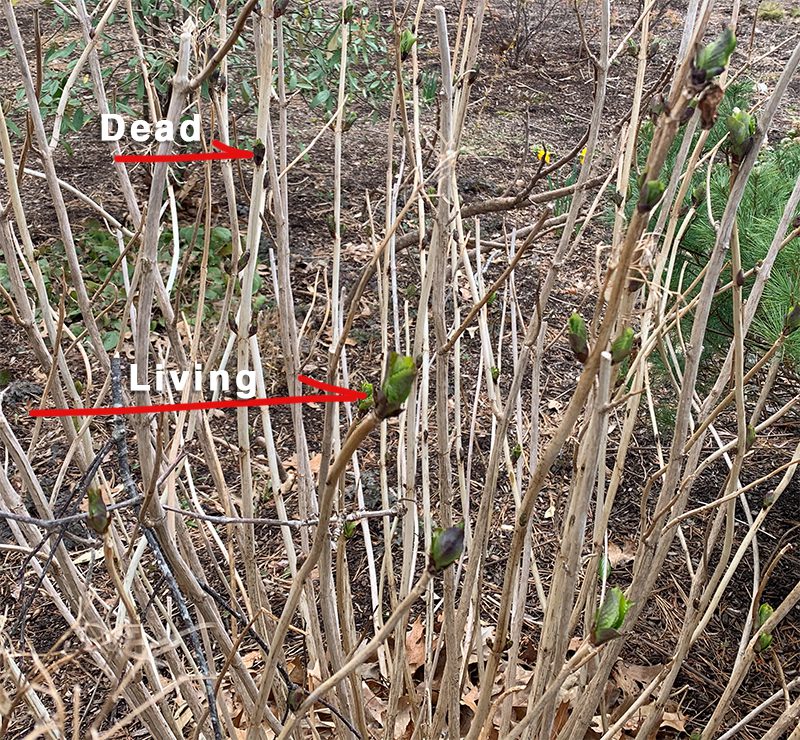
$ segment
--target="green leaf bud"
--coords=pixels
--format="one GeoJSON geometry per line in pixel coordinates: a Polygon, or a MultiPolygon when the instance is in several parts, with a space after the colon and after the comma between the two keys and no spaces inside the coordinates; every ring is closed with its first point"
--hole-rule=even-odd
{"type": "Polygon", "coordinates": [[[612,364],[618,364],[630,355],[632,349],[634,336],[634,330],[630,327],[626,327],[620,335],[611,344],[612,364]]]}
{"type": "Polygon", "coordinates": [[[101,493],[99,489],[93,488],[89,488],[87,492],[88,504],[88,515],[87,524],[98,534],[103,536],[108,529],[110,522],[110,517],[101,493]]]}
{"type": "Polygon", "coordinates": [[[417,373],[417,366],[414,358],[392,352],[390,356],[386,375],[382,386],[375,394],[376,398],[375,407],[379,417],[383,419],[398,415],[409,394],[417,373]]]}
{"type": "Polygon", "coordinates": [[[588,342],[588,336],[585,322],[582,316],[578,312],[573,312],[568,321],[568,337],[571,348],[575,356],[581,363],[585,363],[588,358],[589,353],[588,342]]]}
{"type": "Polygon", "coordinates": [[[598,564],[598,578],[602,581],[607,581],[610,575],[611,571],[611,567],[609,559],[604,555],[600,557],[598,564]]]}
{"type": "Polygon", "coordinates": [[[464,541],[464,529],[463,524],[445,529],[436,529],[433,534],[430,555],[430,562],[435,571],[441,571],[458,560],[463,551],[464,541]]]}
{"type": "Polygon", "coordinates": [[[699,50],[694,60],[691,73],[693,83],[698,86],[702,86],[723,72],[727,66],[731,55],[736,47],[736,37],[731,26],[725,28],[721,34],[715,40],[699,50]]]}
{"type": "Polygon", "coordinates": [[[343,528],[343,534],[344,538],[348,540],[352,538],[355,534],[357,529],[358,523],[356,520],[351,520],[347,519],[349,520],[345,520],[343,528]]]}
{"type": "Polygon", "coordinates": [[[375,402],[374,395],[374,389],[372,384],[368,382],[364,382],[361,387],[361,391],[367,394],[367,398],[361,399],[358,403],[358,407],[359,411],[367,411],[373,407],[375,402]]]}
{"type": "Polygon", "coordinates": [[[784,334],[788,335],[800,328],[800,302],[799,304],[794,305],[787,315],[785,321],[784,330],[784,334]]]}
{"type": "MultiPolygon", "coordinates": [[[[759,629],[763,626],[772,615],[774,611],[773,607],[769,604],[767,602],[760,604],[757,617],[757,625],[759,629]]],[[[765,651],[772,644],[772,633],[765,633],[760,634],[757,642],[756,649],[759,653],[765,651]]]]}
{"type": "Polygon", "coordinates": [[[400,50],[401,60],[404,61],[410,53],[417,39],[416,35],[410,29],[404,29],[400,37],[400,50]]]}
{"type": "Polygon", "coordinates": [[[729,136],[728,141],[728,149],[734,161],[738,163],[742,161],[752,147],[756,128],[755,118],[747,112],[735,107],[726,119],[726,124],[729,136]]]}
{"type": "Polygon", "coordinates": [[[753,424],[747,424],[746,431],[745,450],[749,451],[755,443],[757,435],[756,430],[753,424]]]}
{"type": "Polygon", "coordinates": [[[390,356],[388,372],[383,387],[383,391],[388,401],[393,404],[401,404],[405,402],[409,394],[417,372],[416,364],[413,358],[392,352],[390,356]]]}
{"type": "Polygon", "coordinates": [[[649,212],[659,202],[665,191],[665,184],[660,180],[648,180],[643,183],[641,187],[639,199],[637,205],[637,210],[642,213],[649,212]]]}

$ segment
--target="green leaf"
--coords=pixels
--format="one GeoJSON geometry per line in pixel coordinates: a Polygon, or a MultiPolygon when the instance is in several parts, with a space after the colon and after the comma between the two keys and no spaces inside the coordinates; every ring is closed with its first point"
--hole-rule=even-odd
{"type": "Polygon", "coordinates": [[[77,131],[81,129],[86,119],[85,114],[83,108],[77,107],[73,113],[71,125],[73,130],[77,131]]]}
{"type": "Polygon", "coordinates": [[[390,356],[386,379],[383,385],[383,393],[390,404],[399,405],[405,402],[409,394],[417,372],[417,368],[413,358],[392,352],[390,356]]]}
{"type": "Polygon", "coordinates": [[[736,47],[736,38],[733,28],[729,26],[712,42],[701,49],[695,58],[692,71],[692,80],[699,86],[722,73],[727,66],[731,55],[736,47]]]}
{"type": "Polygon", "coordinates": [[[230,243],[232,240],[232,232],[228,227],[216,226],[211,229],[210,238],[210,244],[215,247],[230,243]]]}
{"type": "Polygon", "coordinates": [[[243,102],[247,105],[253,97],[253,92],[252,88],[248,82],[243,80],[241,83],[241,91],[243,102]]]}
{"type": "Polygon", "coordinates": [[[625,596],[622,590],[618,587],[613,587],[607,591],[603,602],[596,613],[591,636],[593,645],[600,645],[618,636],[626,615],[632,604],[625,596]]]}
{"type": "Polygon", "coordinates": [[[309,104],[312,108],[321,106],[327,102],[331,96],[331,92],[327,89],[323,89],[318,92],[312,99],[309,104]]]}
{"type": "Polygon", "coordinates": [[[117,345],[119,338],[119,332],[115,331],[111,331],[106,333],[103,339],[103,346],[106,351],[110,351],[114,349],[117,345]]]}

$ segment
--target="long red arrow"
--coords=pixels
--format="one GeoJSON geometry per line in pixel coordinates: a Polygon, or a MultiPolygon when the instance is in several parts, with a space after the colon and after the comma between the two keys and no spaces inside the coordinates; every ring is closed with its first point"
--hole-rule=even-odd
{"type": "Polygon", "coordinates": [[[193,162],[240,159],[253,159],[253,151],[240,149],[225,144],[217,140],[212,140],[212,145],[222,151],[216,152],[204,152],[162,155],[114,155],[114,161],[124,163],[193,162]]]}
{"type": "Polygon", "coordinates": [[[29,411],[30,417],[59,417],[128,415],[135,414],[249,407],[273,406],[310,403],[356,402],[367,397],[366,393],[318,381],[303,375],[298,375],[298,380],[302,383],[326,392],[327,394],[215,401],[118,407],[35,409],[29,411]]]}

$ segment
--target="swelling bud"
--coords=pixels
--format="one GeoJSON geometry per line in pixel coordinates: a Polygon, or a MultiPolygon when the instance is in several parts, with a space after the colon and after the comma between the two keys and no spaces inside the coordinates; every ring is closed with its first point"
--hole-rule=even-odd
{"type": "Polygon", "coordinates": [[[637,205],[637,210],[641,213],[649,212],[659,202],[665,191],[665,184],[661,181],[657,179],[655,180],[648,180],[643,183],[640,192],[640,196],[637,205]]]}
{"type": "Polygon", "coordinates": [[[399,415],[403,405],[407,399],[417,374],[417,366],[414,358],[391,352],[386,374],[382,387],[375,392],[375,409],[379,418],[384,419],[399,415]]]}
{"type": "Polygon", "coordinates": [[[726,124],[729,136],[728,141],[728,149],[734,162],[739,163],[743,160],[752,147],[756,128],[755,118],[746,111],[743,111],[735,106],[726,120],[726,124]]]}
{"type": "Polygon", "coordinates": [[[614,340],[611,345],[611,350],[612,364],[618,364],[630,355],[632,350],[634,335],[634,330],[630,327],[626,327],[623,331],[621,335],[614,340]]]}
{"type": "Polygon", "coordinates": [[[99,489],[94,488],[90,488],[87,493],[88,503],[88,516],[87,523],[98,535],[104,535],[108,529],[110,522],[110,517],[101,493],[99,489]]]}
{"type": "Polygon", "coordinates": [[[430,566],[438,573],[459,559],[463,551],[464,537],[463,524],[445,529],[437,529],[433,534],[430,555],[430,566]]]}
{"type": "Polygon", "coordinates": [[[589,356],[588,338],[585,321],[579,313],[573,312],[568,321],[568,340],[573,353],[578,361],[585,363],[589,356]]]}
{"type": "Polygon", "coordinates": [[[724,71],[736,46],[736,39],[733,29],[729,26],[712,42],[699,50],[694,60],[691,72],[692,81],[697,87],[702,87],[724,71]]]}

